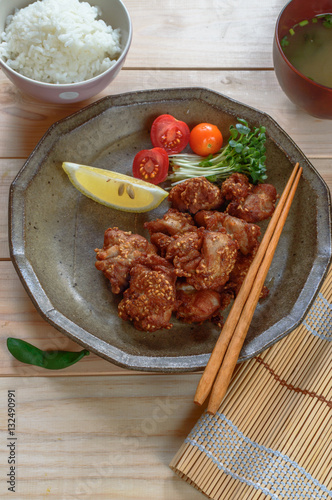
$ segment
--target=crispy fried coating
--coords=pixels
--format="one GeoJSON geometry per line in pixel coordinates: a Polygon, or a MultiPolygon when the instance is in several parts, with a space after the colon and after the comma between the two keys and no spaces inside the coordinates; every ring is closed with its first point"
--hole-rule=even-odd
{"type": "Polygon", "coordinates": [[[233,200],[228,206],[226,210],[228,214],[240,218],[247,222],[252,223],[258,222],[269,218],[273,214],[277,197],[277,193],[275,187],[270,184],[259,184],[252,189],[248,196],[240,200],[233,200]]]}
{"type": "Polygon", "coordinates": [[[151,234],[151,235],[150,239],[152,244],[156,247],[159,255],[163,257],[165,257],[167,252],[167,249],[169,245],[172,241],[172,237],[163,233],[159,232],[158,232],[151,234]]]}
{"type": "Polygon", "coordinates": [[[200,210],[213,210],[219,208],[223,203],[223,197],[220,188],[213,184],[203,177],[198,177],[196,178],[189,179],[173,187],[170,192],[169,197],[172,207],[177,209],[182,212],[187,211],[193,214],[197,213],[200,210]]]}
{"type": "Polygon", "coordinates": [[[198,291],[193,287],[184,283],[182,283],[177,286],[176,296],[177,300],[176,313],[176,317],[186,323],[201,323],[214,317],[221,306],[222,302],[220,294],[216,291],[212,290],[200,290],[198,291]]]}
{"type": "Polygon", "coordinates": [[[150,255],[139,259],[131,269],[130,274],[131,276],[129,288],[124,292],[123,298],[118,307],[118,314],[123,320],[132,320],[136,329],[143,331],[152,332],[164,328],[168,329],[172,327],[170,320],[175,305],[176,295],[175,285],[176,275],[173,266],[160,256],[154,255],[150,255]]]}
{"type": "Polygon", "coordinates": [[[200,211],[195,216],[195,221],[200,225],[204,226],[207,230],[226,232],[232,236],[238,242],[240,251],[245,255],[250,253],[258,246],[258,239],[261,233],[260,227],[254,224],[246,222],[238,218],[222,212],[210,211],[200,211]]]}
{"type": "Polygon", "coordinates": [[[178,277],[191,277],[201,260],[201,250],[203,238],[203,234],[202,230],[193,232],[188,232],[181,235],[177,235],[173,236],[166,250],[165,258],[169,261],[173,263],[178,277]]]}
{"type": "Polygon", "coordinates": [[[223,196],[227,201],[231,201],[235,199],[239,199],[247,197],[253,186],[249,182],[249,180],[247,176],[243,174],[239,173],[234,173],[229,177],[222,183],[221,190],[223,196]]]}
{"type": "Polygon", "coordinates": [[[177,318],[184,323],[197,323],[201,324],[205,321],[209,321],[215,324],[221,329],[223,325],[223,319],[222,312],[231,302],[234,297],[233,292],[220,287],[219,291],[213,290],[197,290],[186,282],[177,283],[177,297],[175,313],[177,318]]]}
{"type": "Polygon", "coordinates": [[[248,178],[244,174],[234,173],[222,183],[221,190],[222,194],[226,201],[230,202],[226,209],[228,214],[239,218],[249,223],[255,223],[267,219],[273,214],[277,197],[277,193],[275,187],[270,184],[260,184],[256,185],[250,184],[248,178]]]}
{"type": "Polygon", "coordinates": [[[236,261],[238,246],[237,242],[229,235],[219,232],[209,231],[203,228],[198,228],[197,232],[189,232],[182,235],[174,236],[166,251],[166,259],[173,262],[177,276],[187,278],[187,282],[197,290],[217,289],[226,283],[236,261]]]}
{"type": "Polygon", "coordinates": [[[104,236],[104,244],[102,249],[95,249],[97,260],[95,264],[96,268],[104,273],[105,276],[110,280],[112,292],[117,294],[125,290],[128,286],[130,274],[130,268],[137,259],[143,255],[156,254],[156,248],[142,236],[120,230],[116,227],[106,229],[104,236]]]}
{"type": "Polygon", "coordinates": [[[236,241],[232,239],[229,235],[218,232],[205,231],[201,252],[202,256],[202,260],[196,268],[195,273],[192,277],[188,278],[188,282],[193,285],[196,289],[215,289],[223,285],[227,282],[229,275],[235,264],[236,260],[238,245],[236,241]]]}
{"type": "Polygon", "coordinates": [[[170,208],[164,215],[163,218],[150,221],[145,223],[144,226],[149,231],[150,235],[157,233],[163,233],[169,235],[180,234],[189,231],[195,230],[195,225],[194,221],[192,217],[189,213],[184,213],[174,208],[170,208]]]}

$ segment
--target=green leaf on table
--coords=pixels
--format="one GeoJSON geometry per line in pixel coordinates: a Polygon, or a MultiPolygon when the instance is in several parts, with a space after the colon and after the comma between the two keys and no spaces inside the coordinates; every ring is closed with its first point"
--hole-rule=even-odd
{"type": "Polygon", "coordinates": [[[89,355],[89,351],[85,349],[77,352],[52,350],[48,351],[43,351],[29,343],[20,339],[12,338],[7,338],[7,347],[10,353],[19,361],[28,364],[52,370],[57,370],[66,368],[81,360],[84,356],[89,355]]]}

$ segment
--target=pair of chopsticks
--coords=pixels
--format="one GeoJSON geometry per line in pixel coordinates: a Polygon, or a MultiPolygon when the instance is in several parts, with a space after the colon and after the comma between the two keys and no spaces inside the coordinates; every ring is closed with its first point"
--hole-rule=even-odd
{"type": "Polygon", "coordinates": [[[302,168],[297,162],[282,194],[259,247],[256,255],[250,267],[232,307],[205,369],[198,385],[194,400],[195,404],[202,405],[211,391],[207,412],[214,415],[218,409],[226,393],[256,307],[284,225],[294,197],[302,172],[302,168]]]}

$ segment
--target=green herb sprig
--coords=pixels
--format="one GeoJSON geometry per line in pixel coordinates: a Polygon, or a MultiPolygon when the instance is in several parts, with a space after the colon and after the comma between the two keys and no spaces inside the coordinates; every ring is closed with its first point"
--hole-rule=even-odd
{"type": "Polygon", "coordinates": [[[324,21],[323,19],[323,26],[330,29],[331,27],[332,29],[332,15],[330,14],[328,14],[323,17],[324,21]]]}
{"type": "Polygon", "coordinates": [[[77,352],[63,351],[54,350],[52,351],[43,351],[29,343],[17,338],[7,338],[7,347],[9,351],[18,361],[29,364],[52,370],[57,370],[66,368],[81,360],[84,356],[89,355],[89,351],[85,349],[77,352]]]}
{"type": "Polygon", "coordinates": [[[287,35],[286,35],[281,39],[280,43],[282,48],[287,47],[289,45],[289,41],[287,35]]]}
{"type": "Polygon", "coordinates": [[[266,157],[265,155],[266,151],[265,144],[266,140],[265,127],[255,127],[251,130],[246,120],[238,118],[238,123],[234,126],[230,126],[230,139],[227,145],[223,148],[215,155],[211,155],[207,157],[203,157],[193,154],[175,154],[169,156],[170,164],[172,168],[172,172],[167,178],[172,181],[172,186],[188,178],[204,176],[211,182],[218,182],[223,180],[233,173],[238,172],[242,173],[248,176],[253,183],[262,182],[267,178],[265,165],[266,157]]]}

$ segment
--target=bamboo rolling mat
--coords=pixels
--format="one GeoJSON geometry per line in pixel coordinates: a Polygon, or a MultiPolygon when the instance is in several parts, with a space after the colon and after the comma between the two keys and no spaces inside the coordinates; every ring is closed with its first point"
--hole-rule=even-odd
{"type": "Polygon", "coordinates": [[[212,499],[232,500],[327,499],[332,497],[332,338],[332,265],[323,285],[303,323],[289,335],[261,354],[237,367],[227,394],[216,415],[203,414],[169,465],[180,477],[212,499]]]}

